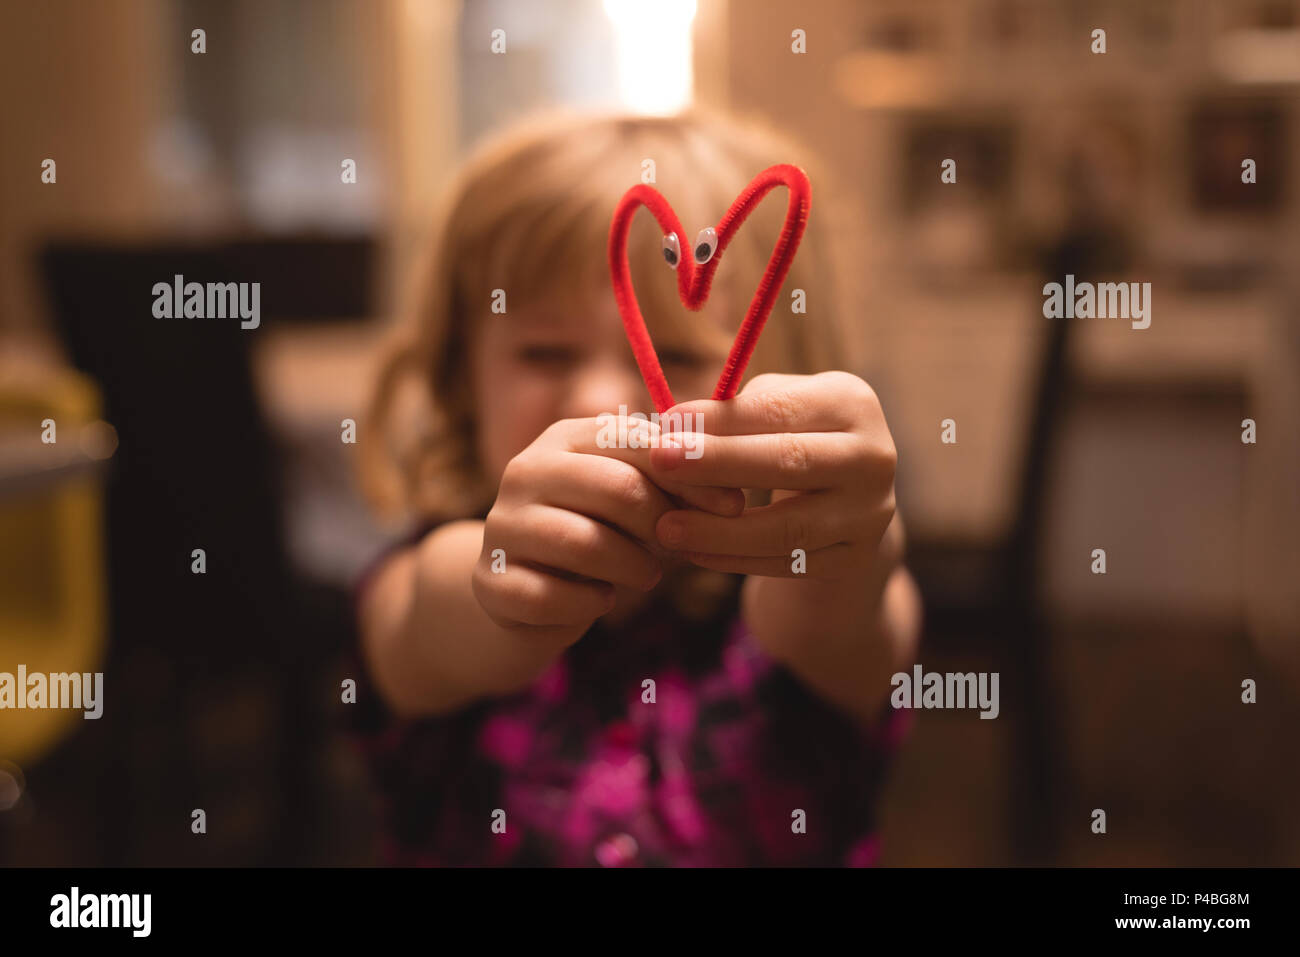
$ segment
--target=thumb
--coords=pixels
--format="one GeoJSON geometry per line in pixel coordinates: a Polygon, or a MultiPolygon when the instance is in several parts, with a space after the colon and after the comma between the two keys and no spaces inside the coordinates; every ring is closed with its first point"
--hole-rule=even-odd
{"type": "Polygon", "coordinates": [[[740,489],[720,487],[677,485],[666,484],[662,486],[665,492],[688,505],[725,517],[737,517],[745,510],[745,495],[740,489]]]}

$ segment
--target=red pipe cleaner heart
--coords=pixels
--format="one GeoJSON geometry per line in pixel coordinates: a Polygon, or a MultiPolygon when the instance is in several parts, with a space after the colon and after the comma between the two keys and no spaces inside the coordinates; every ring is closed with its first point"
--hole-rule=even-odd
{"type": "Polygon", "coordinates": [[[805,171],[796,166],[781,163],[759,173],[733,203],[716,228],[704,228],[684,259],[681,254],[682,225],[668,201],[654,188],[641,183],[627,190],[615,209],[610,232],[608,251],[614,293],[622,320],[640,370],[658,412],[665,413],[675,404],[637,302],[627,259],[627,238],[636,208],[642,204],[649,209],[665,233],[664,256],[677,272],[680,299],[687,308],[698,311],[707,301],[713,277],[723,253],[738,229],[765,195],[776,186],[787,185],[790,195],[783,228],[728,356],[712,398],[732,398],[791,265],[806,226],[811,204],[811,187],[805,171]]]}

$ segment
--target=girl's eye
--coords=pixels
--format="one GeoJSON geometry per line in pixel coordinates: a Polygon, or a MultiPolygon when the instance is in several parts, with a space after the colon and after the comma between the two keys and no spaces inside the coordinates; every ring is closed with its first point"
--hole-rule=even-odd
{"type": "Polygon", "coordinates": [[[686,350],[669,348],[662,350],[660,357],[662,365],[671,365],[691,369],[702,368],[708,361],[705,357],[697,353],[686,350]]]}
{"type": "Polygon", "coordinates": [[[568,365],[578,359],[578,351],[572,347],[556,345],[531,345],[520,347],[517,354],[520,359],[528,364],[552,367],[568,365]]]}

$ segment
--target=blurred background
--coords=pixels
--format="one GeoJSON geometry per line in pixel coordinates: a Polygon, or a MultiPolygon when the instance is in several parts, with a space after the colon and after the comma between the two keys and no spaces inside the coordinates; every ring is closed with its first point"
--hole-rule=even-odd
{"type": "Polygon", "coordinates": [[[363,506],[341,420],[361,417],[379,346],[404,301],[436,200],[460,158],[482,138],[534,110],[561,104],[668,113],[694,103],[768,118],[817,150],[842,182],[838,308],[852,318],[901,454],[898,496],[926,605],[925,670],[1000,672],[1001,718],[982,722],[974,711],[924,711],[885,796],[883,864],[1300,865],[1300,546],[1300,0],[814,0],[707,0],[646,4],[613,0],[121,0],[4,5],[0,76],[0,671],[106,671],[104,718],[57,712],[0,712],[0,864],[358,864],[373,860],[369,786],[341,731],[343,653],[351,639],[350,582],[394,533],[363,506]],[[261,328],[216,336],[182,323],[160,336],[145,289],[174,274],[264,281],[261,328]],[[1044,320],[1042,285],[1065,275],[1152,283],[1152,326],[1139,332],[1122,320],[1044,320]],[[205,808],[209,834],[191,839],[191,809],[205,808]],[[1107,810],[1107,834],[1090,832],[1093,808],[1107,810]],[[1092,574],[1093,548],[1106,549],[1107,574],[1092,574]],[[957,183],[940,183],[945,158],[957,159],[957,183]],[[507,54],[491,53],[492,30],[506,30],[507,54]],[[207,574],[190,573],[194,548],[205,549],[207,574]],[[1241,703],[1244,680],[1258,683],[1258,704],[1241,703]],[[356,161],[356,184],[340,182],[342,160],[356,161]],[[939,441],[947,418],[957,422],[957,443],[939,441]],[[1245,418],[1256,420],[1257,443],[1242,444],[1245,418]],[[1257,183],[1241,182],[1245,158],[1256,161],[1257,183]],[[1091,52],[1096,28],[1106,30],[1106,54],[1091,52]],[[52,417],[58,442],[40,442],[52,417]]]}

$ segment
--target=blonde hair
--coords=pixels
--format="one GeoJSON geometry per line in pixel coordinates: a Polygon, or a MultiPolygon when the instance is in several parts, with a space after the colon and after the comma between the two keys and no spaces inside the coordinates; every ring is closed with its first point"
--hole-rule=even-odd
{"type": "MultiPolygon", "coordinates": [[[[793,140],[761,124],[695,108],[672,117],[560,112],[534,116],[477,148],[461,167],[445,199],[446,207],[423,267],[417,309],[400,330],[381,367],[361,443],[363,488],[379,511],[450,520],[482,513],[496,497],[477,460],[473,383],[467,358],[471,319],[486,309],[494,289],[507,289],[510,307],[540,302],[580,308],[602,289],[612,303],[606,251],[612,213],[619,199],[654,162],[654,185],[672,204],[687,232],[681,247],[692,245],[696,229],[715,224],[750,179],[770,165],[789,162],[805,168],[814,189],[808,228],[745,377],[768,371],[811,374],[843,363],[843,340],[831,287],[818,199],[836,195],[811,155],[793,140]],[[790,314],[790,291],[799,287],[823,305],[817,318],[790,314]],[[401,415],[401,392],[408,385],[418,388],[406,418],[401,415]]],[[[679,303],[674,272],[663,262],[661,232],[648,211],[639,209],[627,244],[633,282],[652,335],[721,336],[728,345],[745,312],[783,223],[787,194],[779,189],[762,202],[730,244],[715,279],[708,311],[718,303],[731,319],[725,323],[703,321],[679,303]]]]}

